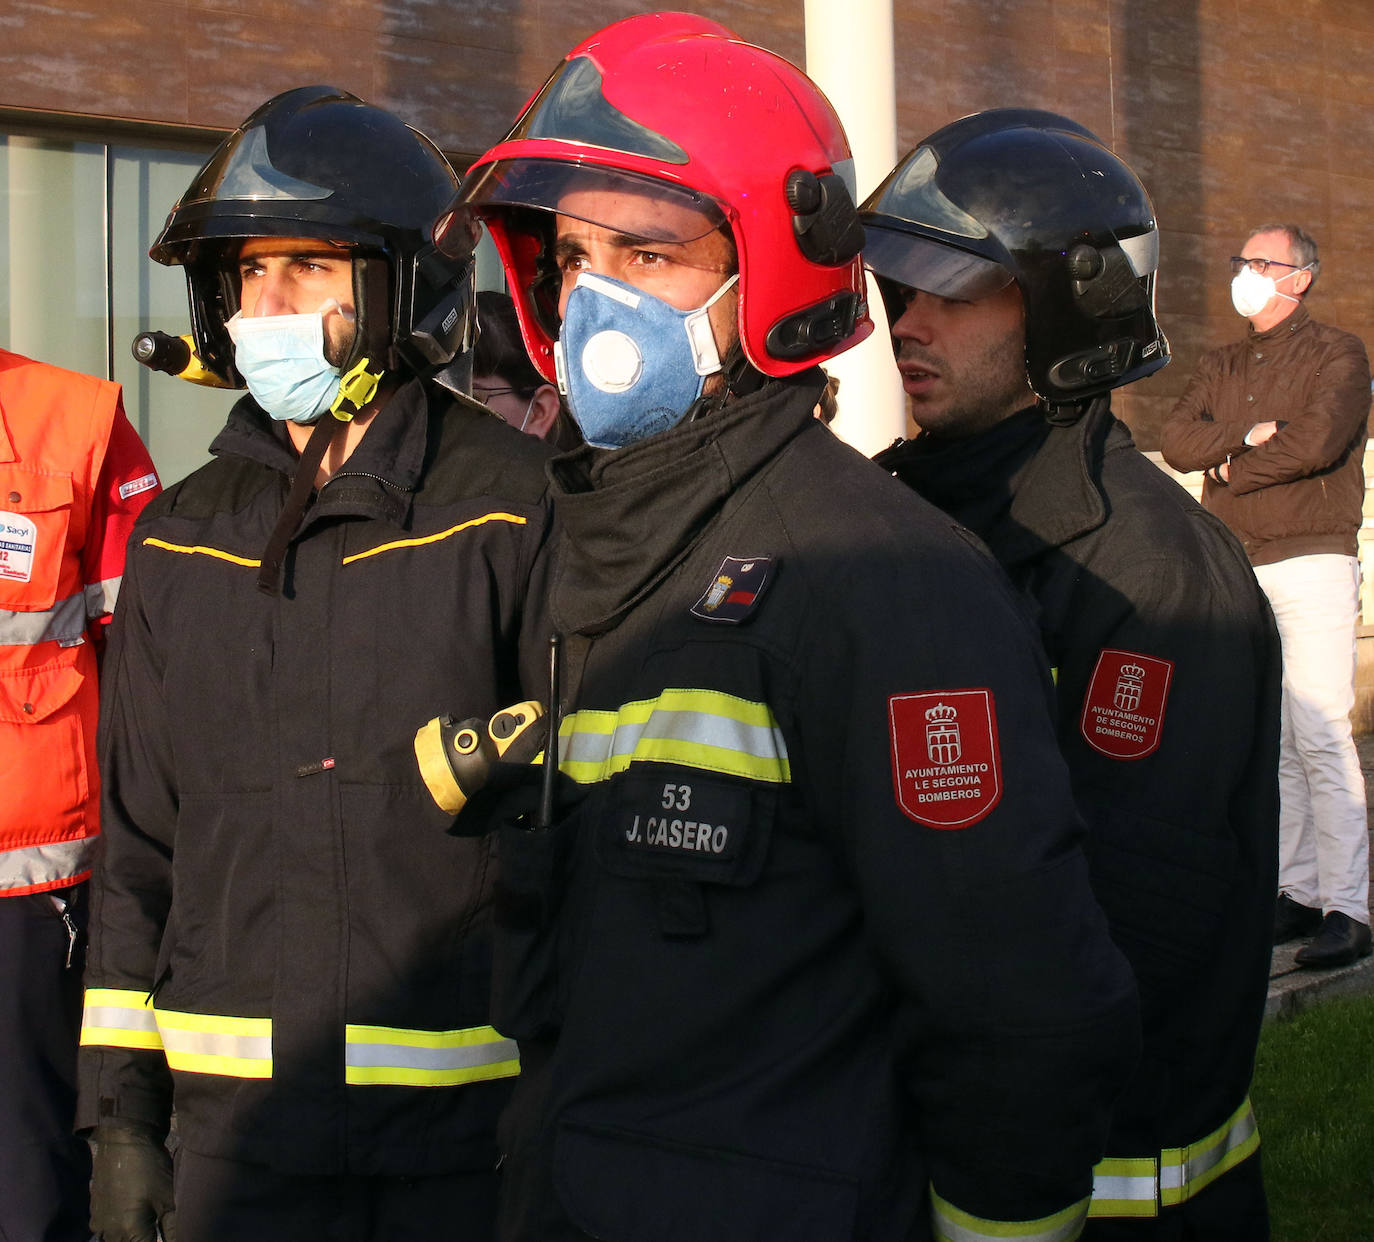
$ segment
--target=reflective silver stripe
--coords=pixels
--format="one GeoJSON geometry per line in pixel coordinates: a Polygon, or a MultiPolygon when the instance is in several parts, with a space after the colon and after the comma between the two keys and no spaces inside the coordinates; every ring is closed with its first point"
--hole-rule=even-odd
{"type": "Polygon", "coordinates": [[[752,725],[698,712],[659,709],[646,721],[618,723],[612,734],[576,733],[571,738],[567,758],[575,762],[603,762],[610,756],[632,756],[644,740],[650,738],[669,738],[764,757],[775,757],[787,751],[779,728],[775,727],[752,725]]]}
{"type": "Polygon", "coordinates": [[[391,1045],[370,1045],[351,1042],[347,1045],[346,1059],[347,1065],[364,1068],[397,1066],[425,1070],[463,1069],[516,1059],[518,1055],[517,1045],[512,1040],[502,1040],[493,1044],[475,1047],[451,1049],[431,1049],[409,1048],[403,1050],[391,1045]]]}
{"type": "Polygon", "coordinates": [[[86,1004],[82,1023],[95,1027],[112,1030],[139,1031],[145,1033],[155,1033],[157,1029],[154,1015],[151,1010],[137,1011],[117,1006],[86,1004]]]}
{"type": "Polygon", "coordinates": [[[1032,1221],[994,1221],[975,1217],[944,1200],[931,1189],[931,1213],[936,1242],[1069,1242],[1073,1242],[1082,1231],[1088,1212],[1089,1200],[1085,1199],[1052,1216],[1032,1221]]]}
{"type": "Polygon", "coordinates": [[[514,1041],[501,1037],[491,1026],[450,1031],[431,1031],[356,1025],[346,1027],[346,1081],[352,1085],[449,1086],[518,1074],[518,1048],[514,1041]]]}
{"type": "Polygon", "coordinates": [[[84,592],[88,618],[94,618],[113,613],[122,582],[122,576],[115,576],[87,586],[84,592]]]}
{"type": "Polygon", "coordinates": [[[1155,1217],[1158,1213],[1158,1161],[1153,1158],[1115,1158],[1107,1157],[1094,1168],[1091,1216],[1155,1217]]]}
{"type": "Polygon", "coordinates": [[[34,887],[74,878],[90,868],[90,853],[96,840],[93,836],[83,839],[30,846],[0,852],[0,891],[34,887]]]}
{"type": "Polygon", "coordinates": [[[85,1046],[104,1046],[161,1049],[162,1045],[146,990],[91,988],[85,992],[80,1043],[85,1046]]]}
{"type": "Polygon", "coordinates": [[[272,1074],[271,1020],[264,1018],[239,1018],[160,1010],[155,1012],[168,1063],[173,1070],[246,1078],[270,1078],[272,1074]]]}
{"type": "Polygon", "coordinates": [[[85,591],[58,602],[52,609],[40,612],[19,612],[0,610],[0,646],[33,646],[45,641],[69,641],[82,637],[87,623],[87,608],[85,591]]]}
{"type": "Polygon", "coordinates": [[[1161,1155],[1160,1184],[1161,1202],[1166,1205],[1178,1204],[1194,1196],[1218,1177],[1249,1156],[1259,1145],[1258,1128],[1249,1097],[1223,1125],[1209,1135],[1185,1148],[1166,1149],[1161,1155]]]}
{"type": "Polygon", "coordinates": [[[768,706],[715,691],[668,688],[655,699],[629,703],[614,711],[581,710],[564,720],[561,769],[580,784],[605,780],[636,762],[659,761],[781,784],[791,779],[785,738],[768,706]]]}
{"type": "Polygon", "coordinates": [[[1157,1183],[1156,1177],[1152,1174],[1132,1177],[1094,1174],[1093,1198],[1133,1201],[1154,1202],[1157,1183]]]}
{"type": "Polygon", "coordinates": [[[178,1030],[159,1023],[159,1027],[169,1059],[178,1054],[200,1057],[230,1058],[236,1060],[269,1060],[271,1055],[271,1035],[250,1036],[211,1032],[178,1030]]]}
{"type": "Polygon", "coordinates": [[[1191,1199],[1218,1177],[1248,1157],[1259,1145],[1259,1132],[1248,1096],[1227,1121],[1207,1136],[1183,1148],[1166,1149],[1158,1157],[1106,1158],[1095,1168],[1091,1217],[1141,1217],[1158,1215],[1159,1206],[1172,1207],[1191,1199]]]}

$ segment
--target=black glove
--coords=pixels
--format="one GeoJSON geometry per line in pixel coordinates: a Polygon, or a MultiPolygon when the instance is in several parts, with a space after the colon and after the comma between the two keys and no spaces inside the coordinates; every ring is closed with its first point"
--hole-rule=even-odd
{"type": "Polygon", "coordinates": [[[164,1242],[176,1242],[171,1157],[160,1134],[152,1125],[123,1121],[98,1124],[90,1135],[94,1147],[90,1226],[93,1234],[104,1242],[157,1242],[159,1233],[164,1242]]]}

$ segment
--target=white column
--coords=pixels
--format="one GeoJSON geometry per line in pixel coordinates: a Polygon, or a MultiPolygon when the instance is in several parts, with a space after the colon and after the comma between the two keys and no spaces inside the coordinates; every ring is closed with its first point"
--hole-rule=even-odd
{"type": "MultiPolygon", "coordinates": [[[[853,149],[859,202],[873,190],[897,162],[892,0],[805,0],[806,68],[839,113],[853,149]]],[[[876,328],[868,341],[826,364],[826,370],[840,379],[839,413],[833,426],[837,433],[861,451],[871,455],[904,433],[905,401],[893,360],[885,315],[877,291],[869,279],[869,306],[876,328]]]]}

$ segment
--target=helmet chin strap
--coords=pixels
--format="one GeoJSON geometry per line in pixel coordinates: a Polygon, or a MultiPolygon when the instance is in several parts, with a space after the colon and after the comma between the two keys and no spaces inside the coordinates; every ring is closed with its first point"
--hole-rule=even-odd
{"type": "Polygon", "coordinates": [[[718,391],[703,395],[695,400],[684,417],[683,422],[695,421],[721,408],[733,400],[758,391],[768,380],[767,376],[752,366],[745,355],[741,344],[737,339],[724,356],[719,374],[725,377],[726,382],[718,391]]]}
{"type": "Polygon", "coordinates": [[[383,369],[371,370],[369,358],[363,357],[341,378],[339,391],[327,412],[316,421],[298,462],[284,506],[261,557],[257,586],[263,593],[274,596],[280,593],[281,571],[287,549],[305,511],[318,472],[329,447],[355,417],[365,412],[376,399],[386,373],[383,369]]]}
{"type": "Polygon", "coordinates": [[[338,393],[327,411],[341,422],[348,422],[361,413],[374,398],[386,372],[383,368],[372,369],[370,359],[363,356],[341,379],[338,393]]]}
{"type": "Polygon", "coordinates": [[[1055,403],[1037,400],[1036,404],[1040,407],[1046,422],[1053,426],[1065,427],[1073,425],[1083,417],[1096,397],[1077,402],[1055,403]]]}

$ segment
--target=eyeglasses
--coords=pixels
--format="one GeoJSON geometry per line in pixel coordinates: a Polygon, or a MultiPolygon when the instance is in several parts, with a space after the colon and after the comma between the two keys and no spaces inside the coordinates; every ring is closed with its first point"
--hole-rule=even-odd
{"type": "Polygon", "coordinates": [[[518,396],[523,395],[522,390],[512,387],[499,387],[495,388],[473,388],[472,397],[484,405],[489,405],[490,399],[496,396],[514,394],[518,396]]]}
{"type": "Polygon", "coordinates": [[[1260,257],[1248,258],[1241,256],[1231,256],[1230,263],[1233,275],[1238,274],[1248,266],[1252,270],[1262,276],[1266,275],[1270,267],[1279,267],[1294,270],[1302,270],[1301,266],[1280,261],[1260,257]]]}

